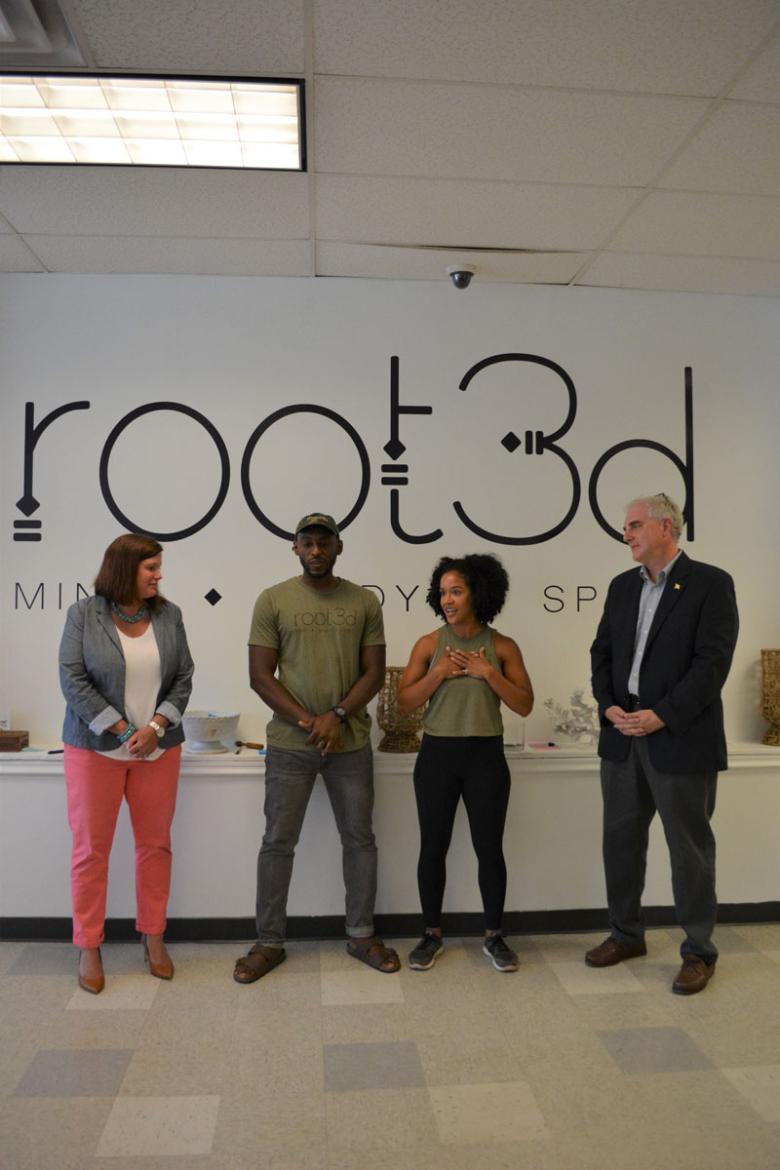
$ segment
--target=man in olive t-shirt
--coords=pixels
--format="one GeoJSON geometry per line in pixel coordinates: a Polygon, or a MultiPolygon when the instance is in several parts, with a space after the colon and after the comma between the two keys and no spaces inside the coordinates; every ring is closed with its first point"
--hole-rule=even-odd
{"type": "Polygon", "coordinates": [[[346,924],[348,953],[387,974],[399,969],[398,955],[374,936],[373,914],[376,890],[376,846],[372,828],[373,794],[373,761],[367,705],[384,680],[385,644],[381,609],[374,594],[333,574],[333,566],[343,547],[336,522],[326,513],[311,513],[297,524],[293,547],[303,573],[262,592],[255,603],[249,640],[250,683],[258,695],[275,712],[267,728],[265,831],[258,859],[257,898],[257,944],[235,964],[234,979],[242,984],[256,981],[284,960],[287,900],[295,850],[316,776],[322,774],[341,837],[346,898],[346,924]]]}

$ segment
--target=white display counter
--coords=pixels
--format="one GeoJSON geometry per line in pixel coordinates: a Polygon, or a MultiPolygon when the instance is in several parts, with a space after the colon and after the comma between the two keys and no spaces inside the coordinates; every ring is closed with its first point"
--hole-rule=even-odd
{"type": "MultiPolygon", "coordinates": [[[[573,749],[542,752],[508,748],[513,784],[505,841],[509,877],[506,911],[561,911],[600,908],[605,901],[600,851],[601,801],[597,760],[591,751],[573,749]]],[[[263,828],[264,759],[245,749],[237,754],[184,756],[174,832],[174,876],[169,912],[171,919],[232,919],[253,917],[256,855],[263,828]]],[[[0,919],[69,917],[69,848],[61,755],[25,752],[0,759],[0,919]]],[[[721,904],[761,904],[780,898],[780,750],[756,745],[734,745],[730,752],[730,770],[721,776],[714,825],[718,843],[718,887],[721,904]]],[[[379,850],[378,914],[417,914],[416,868],[418,837],[412,778],[414,756],[377,753],[375,827],[379,850]]],[[[323,786],[317,783],[299,844],[289,902],[290,916],[330,916],[343,914],[340,844],[323,786]]],[[[445,914],[480,911],[475,862],[461,806],[449,855],[445,914]]],[[[132,843],[127,812],[123,805],[112,855],[108,918],[128,918],[134,915],[132,843]]],[[[672,900],[665,844],[657,817],[652,830],[645,904],[668,907],[672,900]]]]}

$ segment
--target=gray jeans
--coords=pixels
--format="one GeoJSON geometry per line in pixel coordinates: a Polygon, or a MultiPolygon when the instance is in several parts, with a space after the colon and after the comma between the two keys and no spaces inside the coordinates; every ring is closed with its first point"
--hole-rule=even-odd
{"type": "Polygon", "coordinates": [[[712,938],[717,912],[715,888],[715,841],[710,824],[716,801],[717,773],[663,773],[654,768],[649,758],[647,738],[633,738],[628,759],[623,764],[602,760],[601,773],[604,802],[604,826],[603,849],[611,934],[620,942],[632,945],[643,938],[645,926],[641,906],[650,824],[657,810],[661,818],[672,864],[672,884],[677,919],[685,934],[680,953],[697,955],[709,963],[719,954],[712,938]]]}
{"type": "Polygon", "coordinates": [[[295,849],[317,775],[322,774],[342,842],[347,935],[356,938],[370,937],[374,934],[373,915],[376,894],[377,852],[372,826],[373,801],[373,756],[371,744],[355,751],[336,753],[323,758],[316,752],[268,748],[265,779],[265,809],[266,827],[258,858],[256,911],[258,941],[261,945],[282,947],[285,937],[287,902],[295,849]]]}

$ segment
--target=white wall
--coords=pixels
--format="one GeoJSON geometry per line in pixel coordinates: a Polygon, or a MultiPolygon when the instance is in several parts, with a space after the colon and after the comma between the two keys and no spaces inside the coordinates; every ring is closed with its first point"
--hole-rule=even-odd
{"type": "MultiPolygon", "coordinates": [[[[776,401],[780,304],[770,299],[475,285],[465,294],[442,284],[202,278],[10,276],[0,278],[0,496],[5,524],[0,540],[0,708],[39,745],[57,743],[62,713],[55,659],[65,611],[79,583],[89,588],[105,547],[121,530],[98,486],[101,452],[115,424],[141,405],[163,401],[190,405],[212,420],[228,449],[231,477],[226,501],[209,525],[184,541],[166,541],[164,589],[182,606],[197,666],[192,706],[241,710],[240,736],[263,739],[267,714],[247,687],[245,646],[251,607],[260,588],[297,572],[289,542],[269,533],[250,512],[241,489],[240,466],[249,435],[271,412],[305,402],[338,411],[358,431],[370,459],[371,485],[364,507],[346,531],[340,571],[352,580],[384,589],[389,663],[404,664],[415,638],[436,624],[424,603],[425,583],[438,556],[483,549],[499,552],[512,576],[511,599],[496,625],[519,640],[539,698],[525,734],[546,740],[552,729],[541,702],[587,684],[589,648],[609,578],[631,564],[627,552],[599,528],[588,504],[588,479],[602,452],[628,438],[658,441],[685,456],[683,368],[693,369],[696,534],[688,553],[727,568],[735,576],[743,626],[726,694],[727,726],[731,739],[758,742],[765,725],[759,713],[760,648],[780,645],[778,527],[780,410],[776,401]],[[451,506],[457,499],[483,527],[519,536],[543,532],[561,521],[571,501],[571,477],[560,458],[507,452],[499,442],[508,431],[556,431],[568,410],[564,384],[553,371],[534,363],[492,365],[461,393],[458,382],[475,362],[500,353],[529,353],[559,363],[573,379],[579,400],[576,419],[560,443],[579,469],[583,497],[572,523],[551,541],[512,547],[478,540],[464,527],[451,506]],[[435,544],[406,544],[389,529],[389,488],[380,483],[390,437],[390,355],[400,358],[400,402],[433,407],[432,416],[402,415],[399,425],[410,482],[400,490],[402,524],[411,534],[444,529],[435,544]],[[39,544],[12,540],[23,488],[24,403],[34,402],[36,423],[63,404],[81,400],[91,407],[63,415],[42,434],[34,454],[32,486],[42,526],[39,544]],[[544,600],[545,586],[562,586],[565,609],[544,600]],[[596,588],[598,597],[576,606],[577,586],[596,588]],[[214,586],[224,597],[214,609],[202,598],[214,586]]],[[[196,422],[162,410],[138,419],[118,438],[109,463],[109,485],[117,503],[140,527],[172,532],[192,524],[209,509],[219,485],[215,445],[196,422]]],[[[601,903],[598,785],[572,775],[521,789],[512,802],[526,845],[509,909],[601,903]],[[553,829],[561,835],[551,856],[533,852],[553,829]]],[[[269,517],[284,528],[315,507],[344,517],[356,500],[361,477],[355,447],[339,428],[315,414],[298,414],[275,425],[257,447],[249,472],[253,494],[269,517]]],[[[5,839],[26,839],[36,823],[36,857],[48,846],[62,895],[35,869],[23,900],[4,889],[5,913],[65,913],[67,834],[58,787],[47,783],[23,794],[0,776],[5,839]]],[[[213,878],[213,908],[178,903],[190,851],[179,848],[172,914],[251,914],[254,852],[260,832],[257,788],[224,810],[230,856],[247,871],[213,878]]],[[[416,828],[407,784],[402,793],[385,780],[378,790],[378,833],[383,844],[381,910],[412,911],[416,828]]],[[[751,851],[756,825],[776,825],[780,800],[773,774],[761,773],[761,783],[745,788],[746,819],[729,817],[725,855],[735,876],[730,900],[776,898],[777,868],[772,849],[761,851],[762,875],[740,886],[739,857],[751,851]]],[[[636,447],[613,459],[600,478],[599,501],[612,526],[620,527],[623,503],[635,494],[666,490],[682,500],[682,480],[667,458],[636,447]]],[[[337,913],[342,897],[335,856],[332,879],[322,876],[315,907],[305,869],[296,868],[291,913],[337,913]]],[[[477,908],[469,849],[456,838],[448,908],[477,908]]],[[[320,793],[307,823],[308,840],[332,841],[332,824],[320,793]]],[[[197,792],[186,790],[177,824],[177,844],[197,792]]],[[[668,875],[662,859],[650,893],[664,901],[668,875]]],[[[222,807],[234,789],[207,790],[206,799],[222,807]]],[[[112,896],[113,913],[126,912],[122,893],[112,896]]]]}
{"type": "MultiPolygon", "coordinates": [[[[492,286],[457,292],[448,284],[202,278],[9,276],[0,279],[0,354],[2,358],[2,534],[0,706],[39,743],[56,742],[62,715],[54,662],[65,609],[79,582],[89,587],[106,544],[122,530],[102,498],[97,477],[101,451],[115,423],[142,404],[163,400],[188,404],[212,419],[228,449],[232,477],[227,497],[215,519],[191,538],[166,543],[165,589],[183,608],[197,665],[193,705],[241,710],[241,734],[263,738],[266,715],[246,684],[245,642],[251,605],[260,588],[297,571],[288,543],[267,531],[252,515],[241,492],[240,462],[251,431],[272,412],[289,404],[314,403],[338,411],[359,431],[371,462],[371,486],[365,506],[344,534],[343,575],[384,589],[389,662],[404,663],[414,639],[435,624],[422,596],[437,557],[487,547],[503,557],[512,578],[512,594],[498,625],[521,643],[540,701],[527,727],[530,738],[550,732],[543,698],[565,699],[588,678],[587,652],[610,576],[630,564],[627,552],[598,527],[587,501],[587,481],[599,455],[619,441],[639,438],[660,441],[684,457],[683,369],[693,367],[696,534],[689,554],[722,565],[735,575],[742,617],[740,644],[726,693],[728,729],[734,739],[755,740],[764,728],[757,708],[759,648],[779,644],[777,520],[779,412],[777,402],[779,302],[770,299],[492,286]],[[512,547],[480,542],[457,518],[451,504],[458,499],[482,526],[500,533],[531,535],[553,527],[569,508],[572,481],[560,458],[506,452],[498,440],[509,431],[556,430],[568,409],[564,385],[555,373],[535,363],[493,365],[461,392],[457,384],[474,362],[506,351],[539,355],[562,365],[576,384],[577,418],[559,444],[576,462],[583,498],[572,524],[550,542],[512,547]],[[410,485],[400,489],[402,522],[412,534],[442,528],[445,535],[433,544],[406,544],[389,531],[389,488],[380,484],[390,413],[389,373],[391,354],[399,355],[401,403],[433,406],[433,415],[400,418],[410,485]],[[36,423],[58,405],[88,400],[91,408],[63,415],[42,435],[34,455],[34,487],[43,540],[37,544],[11,540],[22,488],[25,401],[34,401],[36,423]],[[562,612],[545,611],[544,589],[551,584],[564,588],[562,612]],[[594,586],[600,596],[576,609],[576,586],[594,586]],[[202,598],[213,585],[225,598],[213,609],[202,598]],[[396,585],[408,594],[417,585],[408,608],[396,585]]],[[[205,514],[218,491],[219,461],[212,441],[192,419],[167,411],[145,415],[122,432],[109,462],[109,485],[118,504],[136,524],[158,531],[179,531],[205,514]]],[[[298,414],[275,425],[259,443],[251,465],[251,488],[264,511],[283,528],[314,507],[344,516],[354,503],[361,483],[356,448],[337,425],[313,414],[298,414]]],[[[614,458],[600,478],[599,501],[611,524],[620,526],[624,500],[639,492],[683,493],[679,472],[659,453],[633,449],[614,458]]]]}

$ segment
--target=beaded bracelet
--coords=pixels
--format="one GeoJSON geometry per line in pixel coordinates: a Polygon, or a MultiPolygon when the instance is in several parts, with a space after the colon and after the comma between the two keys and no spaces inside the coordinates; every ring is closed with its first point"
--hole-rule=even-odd
{"type": "Polygon", "coordinates": [[[136,726],[131,722],[122,734],[117,737],[120,744],[122,744],[134,734],[137,730],[136,726]]]}

